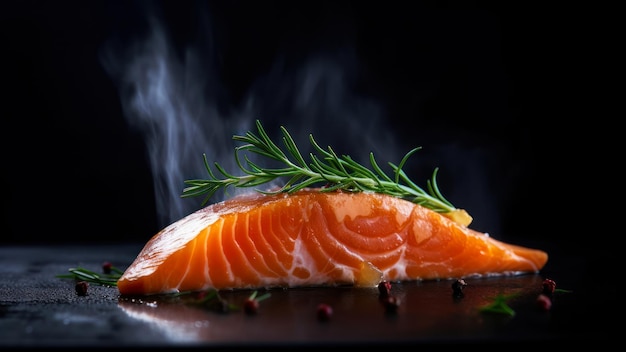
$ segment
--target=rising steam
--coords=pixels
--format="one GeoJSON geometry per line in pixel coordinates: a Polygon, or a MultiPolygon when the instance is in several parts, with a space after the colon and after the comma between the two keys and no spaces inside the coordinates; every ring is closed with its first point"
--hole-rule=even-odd
{"type": "Polygon", "coordinates": [[[129,45],[108,47],[103,51],[102,62],[107,71],[117,84],[124,113],[131,127],[140,131],[145,140],[153,178],[159,225],[164,226],[198,209],[201,199],[180,198],[185,180],[208,177],[201,156],[206,153],[208,160],[217,162],[236,175],[238,170],[234,162],[233,134],[243,134],[252,129],[256,119],[260,119],[278,144],[280,138],[278,126],[283,125],[289,130],[303,153],[309,152],[309,134],[313,134],[321,146],[331,145],[340,154],[351,154],[355,160],[362,160],[372,150],[379,160],[399,161],[390,135],[381,126],[382,110],[376,103],[355,94],[352,87],[357,62],[350,46],[329,52],[313,54],[298,66],[287,68],[278,57],[271,70],[257,77],[240,105],[231,104],[224,109],[225,86],[219,81],[218,66],[212,59],[213,55],[189,46],[181,52],[177,51],[161,22],[152,17],[147,36],[129,45]]]}

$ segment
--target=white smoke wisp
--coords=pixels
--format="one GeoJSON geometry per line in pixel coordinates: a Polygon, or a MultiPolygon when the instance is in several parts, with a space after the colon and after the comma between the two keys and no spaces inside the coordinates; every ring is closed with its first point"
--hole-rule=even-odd
{"type": "MultiPolygon", "coordinates": [[[[384,121],[384,110],[375,100],[355,94],[353,84],[356,79],[355,65],[358,60],[350,47],[335,52],[312,55],[295,67],[287,67],[278,59],[272,69],[253,84],[241,114],[248,116],[260,112],[263,117],[279,116],[279,124],[285,126],[298,145],[303,155],[314,152],[308,137],[312,135],[321,147],[332,146],[336,154],[347,154],[363,164],[369,163],[369,151],[374,152],[377,160],[399,162],[394,139],[384,121]]],[[[281,137],[277,131],[271,131],[277,142],[281,137]]]]}
{"type": "Polygon", "coordinates": [[[214,97],[206,96],[203,78],[199,74],[211,75],[213,68],[204,65],[197,53],[190,49],[186,51],[182,61],[173,50],[163,29],[157,22],[153,21],[151,36],[144,43],[135,45],[130,52],[121,58],[114,55],[119,53],[107,52],[102,62],[117,80],[124,114],[131,126],[141,131],[145,140],[154,184],[159,225],[164,226],[196,210],[200,201],[181,199],[185,179],[208,176],[201,155],[206,152],[208,160],[223,160],[222,164],[228,169],[235,166],[233,157],[224,157],[232,154],[233,145],[232,134],[249,129],[248,120],[221,117],[212,101],[214,97]]]}
{"type": "MultiPolygon", "coordinates": [[[[124,113],[130,126],[141,131],[146,143],[153,178],[158,217],[161,227],[169,224],[198,209],[202,196],[195,200],[181,197],[185,179],[209,178],[201,156],[206,153],[209,163],[216,161],[232,174],[241,174],[234,157],[234,134],[256,133],[255,120],[260,120],[273,140],[282,147],[279,125],[285,126],[305,156],[312,150],[308,137],[311,133],[322,147],[329,145],[339,154],[348,154],[358,161],[368,160],[369,151],[373,152],[382,165],[389,161],[396,163],[402,158],[396,154],[392,136],[385,128],[382,108],[372,100],[354,93],[353,83],[356,78],[356,57],[350,47],[328,53],[313,55],[298,66],[287,67],[278,59],[270,71],[260,75],[250,87],[241,106],[229,106],[229,110],[217,109],[218,92],[224,89],[217,78],[217,67],[211,60],[199,54],[200,51],[188,47],[181,56],[176,52],[159,22],[153,20],[149,38],[140,44],[136,44],[123,56],[119,51],[107,50],[103,56],[103,64],[118,85],[124,113]]],[[[229,189],[228,195],[252,191],[248,189],[229,189]]],[[[223,200],[224,195],[218,191],[212,201],[223,200]]]]}

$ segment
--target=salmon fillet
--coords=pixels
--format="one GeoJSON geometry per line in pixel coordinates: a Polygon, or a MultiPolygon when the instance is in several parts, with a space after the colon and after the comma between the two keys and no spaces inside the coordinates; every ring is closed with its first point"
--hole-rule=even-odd
{"type": "Polygon", "coordinates": [[[119,292],[123,295],[147,295],[215,289],[244,289],[284,287],[348,285],[361,286],[375,286],[383,280],[402,281],[462,278],[491,275],[514,275],[539,272],[547,262],[548,254],[543,251],[505,243],[461,225],[430,209],[400,198],[376,193],[321,192],[317,189],[305,189],[291,194],[283,193],[272,195],[252,193],[207,206],[169,225],[150,239],[118,281],[119,292]]]}

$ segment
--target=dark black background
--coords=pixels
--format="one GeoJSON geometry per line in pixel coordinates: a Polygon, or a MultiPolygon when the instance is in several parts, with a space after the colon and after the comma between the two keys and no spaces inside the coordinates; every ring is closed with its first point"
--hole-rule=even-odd
{"type": "MultiPolygon", "coordinates": [[[[603,87],[595,82],[605,76],[603,60],[614,50],[603,42],[613,24],[587,8],[571,8],[555,4],[535,6],[461,1],[435,5],[421,2],[229,1],[23,1],[2,3],[0,13],[3,81],[4,228],[1,241],[7,244],[146,241],[164,225],[157,216],[150,168],[143,134],[125,121],[117,84],[104,69],[99,57],[105,45],[115,42],[121,47],[147,33],[149,15],[158,16],[171,36],[173,48],[183,54],[186,47],[197,45],[210,33],[213,46],[206,53],[219,67],[218,105],[227,117],[229,108],[243,105],[245,93],[258,77],[268,72],[279,56],[293,67],[313,55],[350,47],[359,65],[354,70],[354,91],[379,103],[402,153],[416,146],[424,146],[425,171],[440,165],[440,185],[452,202],[474,214],[476,228],[503,239],[525,243],[548,238],[568,246],[575,244],[572,234],[592,234],[582,219],[591,215],[583,203],[591,198],[603,163],[593,152],[598,113],[590,113],[591,94],[603,87]],[[466,153],[436,161],[439,152],[453,144],[457,150],[478,150],[484,159],[476,163],[476,176],[454,165],[468,162],[466,153]]],[[[348,154],[365,146],[330,140],[348,154]]],[[[274,115],[261,117],[272,127],[290,122],[274,115]]],[[[417,184],[425,182],[422,166],[414,166],[417,184]]]]}

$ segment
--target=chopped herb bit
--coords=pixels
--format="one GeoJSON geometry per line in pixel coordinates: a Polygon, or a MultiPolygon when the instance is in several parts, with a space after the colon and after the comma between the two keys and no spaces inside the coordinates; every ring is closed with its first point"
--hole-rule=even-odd
{"type": "Polygon", "coordinates": [[[220,296],[218,291],[214,289],[198,292],[181,292],[170,296],[173,298],[182,298],[184,303],[192,305],[220,313],[228,313],[237,310],[237,306],[231,304],[220,296]]]}
{"type": "Polygon", "coordinates": [[[554,293],[570,293],[574,292],[572,290],[562,289],[555,289],[554,293]]]}
{"type": "Polygon", "coordinates": [[[511,316],[515,316],[515,312],[507,303],[508,300],[518,295],[516,294],[508,295],[504,295],[500,294],[494,298],[494,302],[480,308],[480,312],[490,313],[503,314],[511,316]]]}

